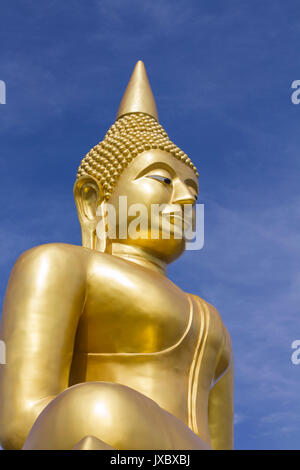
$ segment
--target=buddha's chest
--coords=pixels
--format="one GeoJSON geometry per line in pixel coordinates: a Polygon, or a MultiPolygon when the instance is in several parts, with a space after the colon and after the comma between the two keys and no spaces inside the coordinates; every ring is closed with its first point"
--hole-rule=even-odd
{"type": "Polygon", "coordinates": [[[182,338],[188,326],[190,317],[190,305],[187,295],[166,278],[160,274],[130,263],[119,260],[108,259],[94,266],[89,276],[85,309],[79,323],[76,342],[76,348],[78,352],[100,353],[148,353],[161,351],[174,345],[182,338]]]}

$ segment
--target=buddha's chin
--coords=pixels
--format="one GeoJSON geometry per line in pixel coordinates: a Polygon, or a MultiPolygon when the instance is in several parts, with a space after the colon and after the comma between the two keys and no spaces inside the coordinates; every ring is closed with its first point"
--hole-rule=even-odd
{"type": "Polygon", "coordinates": [[[163,238],[161,233],[159,239],[141,238],[143,237],[133,240],[127,240],[127,243],[140,249],[164,262],[168,264],[172,262],[182,255],[185,249],[185,241],[183,238],[179,239],[174,238],[174,236],[170,236],[167,240],[163,238]]]}

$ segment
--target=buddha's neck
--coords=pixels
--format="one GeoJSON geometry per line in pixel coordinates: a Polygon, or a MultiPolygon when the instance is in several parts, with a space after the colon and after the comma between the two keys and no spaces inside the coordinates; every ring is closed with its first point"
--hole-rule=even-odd
{"type": "Polygon", "coordinates": [[[165,263],[145,250],[139,247],[128,245],[121,243],[112,243],[111,248],[111,254],[121,258],[135,263],[161,273],[165,275],[166,273],[166,263],[165,263]]]}

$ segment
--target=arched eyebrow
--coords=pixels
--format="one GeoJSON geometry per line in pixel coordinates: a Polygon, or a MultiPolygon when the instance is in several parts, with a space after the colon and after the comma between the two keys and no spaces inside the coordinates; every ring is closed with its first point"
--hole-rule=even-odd
{"type": "Polygon", "coordinates": [[[145,175],[151,171],[156,170],[164,170],[168,172],[171,176],[174,176],[175,174],[174,169],[164,162],[154,162],[145,168],[139,173],[135,179],[141,178],[141,177],[145,175]]]}

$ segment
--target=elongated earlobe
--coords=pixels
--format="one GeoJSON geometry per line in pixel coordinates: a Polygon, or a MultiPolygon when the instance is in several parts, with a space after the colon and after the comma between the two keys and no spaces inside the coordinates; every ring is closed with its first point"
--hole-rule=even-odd
{"type": "Polygon", "coordinates": [[[96,243],[95,248],[96,250],[101,252],[105,252],[107,248],[108,238],[107,234],[108,224],[106,202],[104,199],[98,207],[96,212],[97,216],[96,237],[96,243]]]}
{"type": "Polygon", "coordinates": [[[82,232],[82,246],[91,249],[97,249],[99,245],[97,241],[96,227],[99,221],[99,217],[97,214],[97,209],[104,200],[104,194],[98,181],[94,178],[90,176],[82,176],[75,182],[74,189],[74,196],[82,232]]]}

